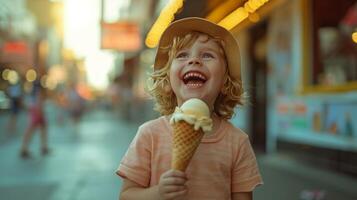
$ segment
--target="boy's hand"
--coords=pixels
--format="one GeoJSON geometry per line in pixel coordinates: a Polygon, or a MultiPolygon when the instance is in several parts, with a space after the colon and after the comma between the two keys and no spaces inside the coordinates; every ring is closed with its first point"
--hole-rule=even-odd
{"type": "Polygon", "coordinates": [[[172,200],[177,199],[182,197],[187,193],[187,189],[185,184],[187,180],[186,175],[185,173],[177,170],[168,170],[168,171],[162,174],[160,178],[158,191],[159,189],[159,195],[161,199],[162,200],[172,200]]]}

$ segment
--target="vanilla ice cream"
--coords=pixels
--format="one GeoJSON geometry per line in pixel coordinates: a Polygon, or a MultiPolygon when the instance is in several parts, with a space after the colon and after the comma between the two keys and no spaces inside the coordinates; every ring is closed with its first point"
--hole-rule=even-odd
{"type": "Polygon", "coordinates": [[[212,130],[212,120],[210,117],[210,113],[209,109],[207,105],[204,101],[201,100],[196,98],[192,98],[183,103],[181,107],[176,107],[175,111],[171,118],[170,123],[171,124],[173,124],[179,121],[183,120],[192,125],[193,125],[194,129],[197,130],[201,128],[204,132],[207,132],[212,130]]]}

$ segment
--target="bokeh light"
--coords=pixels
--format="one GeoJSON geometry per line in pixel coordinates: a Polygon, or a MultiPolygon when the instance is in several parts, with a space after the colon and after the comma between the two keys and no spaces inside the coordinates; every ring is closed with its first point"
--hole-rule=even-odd
{"type": "Polygon", "coordinates": [[[26,74],[26,80],[30,82],[32,82],[36,80],[37,76],[37,74],[35,70],[33,69],[31,69],[27,71],[26,74]]]}
{"type": "Polygon", "coordinates": [[[357,42],[357,31],[353,33],[352,34],[352,39],[356,44],[357,42]]]}
{"type": "Polygon", "coordinates": [[[19,80],[19,76],[17,72],[13,70],[11,70],[8,74],[7,80],[11,83],[9,84],[17,84],[19,80]]]}
{"type": "Polygon", "coordinates": [[[6,69],[2,72],[2,77],[4,80],[8,80],[8,78],[9,72],[12,70],[6,69]]]}

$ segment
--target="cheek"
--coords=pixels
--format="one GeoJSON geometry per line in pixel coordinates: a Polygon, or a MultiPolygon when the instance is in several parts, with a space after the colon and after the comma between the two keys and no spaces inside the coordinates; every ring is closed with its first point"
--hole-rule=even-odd
{"type": "Polygon", "coordinates": [[[170,70],[169,75],[170,81],[174,81],[178,79],[180,79],[180,71],[181,67],[180,66],[176,64],[172,64],[170,70]]]}
{"type": "Polygon", "coordinates": [[[212,71],[212,72],[215,76],[217,82],[216,82],[218,87],[220,88],[223,87],[225,80],[226,72],[226,68],[222,67],[218,68],[214,68],[216,69],[212,71]]]}
{"type": "Polygon", "coordinates": [[[213,74],[219,78],[224,79],[224,76],[227,70],[227,67],[226,69],[225,64],[220,62],[221,63],[217,63],[216,62],[215,67],[210,68],[213,70],[211,70],[212,74],[213,74]]]}
{"type": "Polygon", "coordinates": [[[175,78],[176,75],[174,74],[176,74],[174,70],[170,70],[169,75],[169,77],[168,77],[171,85],[174,81],[175,82],[174,76],[175,78]]]}

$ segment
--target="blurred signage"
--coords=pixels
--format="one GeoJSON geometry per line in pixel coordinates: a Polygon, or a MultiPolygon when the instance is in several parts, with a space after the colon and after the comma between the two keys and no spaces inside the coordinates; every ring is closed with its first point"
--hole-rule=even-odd
{"type": "Polygon", "coordinates": [[[20,41],[17,41],[13,42],[5,42],[4,46],[3,47],[3,51],[6,53],[23,54],[27,52],[28,51],[27,44],[24,42],[20,41]]]}
{"type": "Polygon", "coordinates": [[[0,62],[5,63],[19,63],[29,65],[33,65],[34,60],[33,53],[33,52],[28,43],[24,41],[8,41],[4,43],[2,47],[0,47],[0,62]]]}
{"type": "Polygon", "coordinates": [[[102,27],[101,44],[101,48],[104,49],[111,49],[120,51],[129,52],[138,51],[141,47],[141,38],[139,29],[138,24],[132,22],[124,21],[119,21],[121,22],[110,23],[102,22],[101,27],[102,27]]]}

